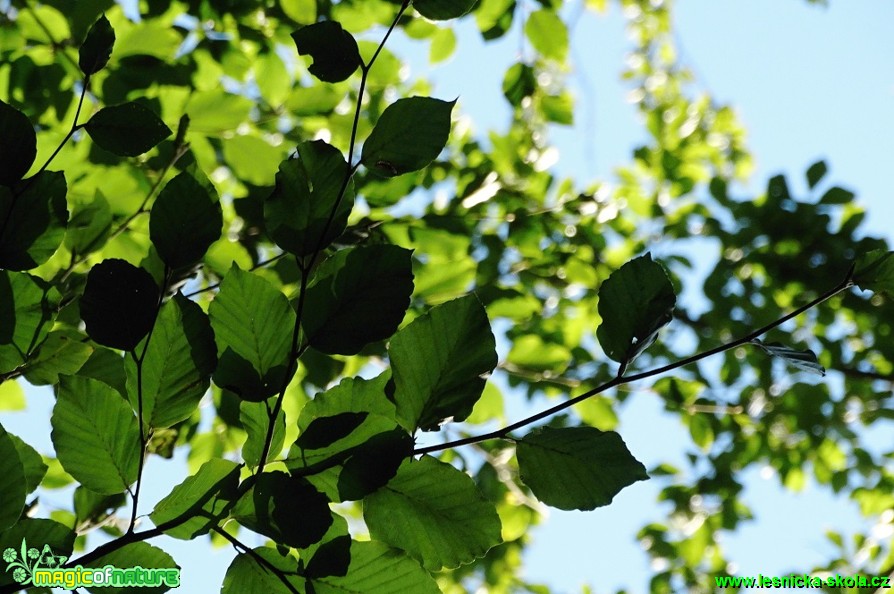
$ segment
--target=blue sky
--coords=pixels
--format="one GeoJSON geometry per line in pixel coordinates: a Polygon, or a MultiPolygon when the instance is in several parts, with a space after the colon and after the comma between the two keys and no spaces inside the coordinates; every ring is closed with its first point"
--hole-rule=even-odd
{"type": "MultiPolygon", "coordinates": [[[[854,191],[870,211],[866,229],[890,237],[891,209],[889,171],[894,150],[894,69],[894,36],[890,35],[894,4],[832,0],[829,8],[808,5],[804,0],[713,0],[709,2],[678,2],[675,19],[682,58],[718,100],[734,104],[749,133],[748,141],[757,161],[757,171],[745,191],[760,192],[769,175],[785,171],[795,192],[804,190],[803,171],[820,157],[828,160],[832,180],[854,191]]],[[[635,532],[650,519],[661,519],[664,511],[656,503],[657,481],[635,484],[621,493],[610,507],[586,513],[552,511],[547,524],[535,532],[535,543],[526,556],[526,576],[555,586],[555,592],[578,592],[582,583],[591,583],[600,593],[626,586],[633,591],[644,591],[648,559],[635,540],[635,532]]],[[[580,102],[576,128],[553,131],[561,155],[555,170],[584,182],[594,178],[611,179],[612,168],[628,161],[632,148],[646,139],[633,105],[626,102],[627,88],[618,80],[628,43],[619,9],[613,8],[606,16],[584,15],[572,38],[575,72],[570,79],[580,102]]],[[[748,473],[746,498],[759,520],[724,542],[741,575],[809,568],[831,552],[822,535],[826,526],[847,529],[860,519],[851,503],[833,498],[812,483],[800,494],[781,493],[774,478],[765,479],[759,471],[748,473]]],[[[506,67],[516,60],[517,36],[504,43],[482,44],[472,22],[460,25],[458,53],[451,61],[430,71],[423,58],[411,60],[413,75],[433,77],[436,97],[460,97],[460,108],[471,115],[481,133],[488,127],[504,128],[509,116],[499,87],[506,67]]],[[[622,411],[620,431],[634,454],[649,467],[662,461],[682,461],[689,435],[677,420],[663,416],[657,398],[643,391],[622,411]]],[[[185,567],[182,591],[200,594],[218,592],[232,550],[209,552],[204,546],[163,539],[155,541],[185,567]]],[[[44,451],[51,451],[46,421],[53,399],[46,391],[29,392],[30,412],[0,414],[3,425],[44,451]],[[26,422],[33,417],[42,420],[38,427],[26,422]]],[[[170,477],[184,475],[183,462],[152,458],[147,471],[165,478],[163,487],[146,489],[143,512],[168,491],[170,477]]],[[[69,507],[69,493],[51,492],[47,504],[69,507]]],[[[392,47],[400,56],[413,46],[398,40],[392,47]]]]}

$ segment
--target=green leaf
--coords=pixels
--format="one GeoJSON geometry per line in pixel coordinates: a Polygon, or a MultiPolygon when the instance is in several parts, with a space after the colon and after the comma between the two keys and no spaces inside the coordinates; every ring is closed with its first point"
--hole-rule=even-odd
{"type": "Polygon", "coordinates": [[[213,187],[208,183],[201,183],[192,175],[185,170],[169,181],[161,191],[151,209],[149,226],[150,238],[160,257],[170,268],[174,269],[193,264],[201,259],[212,243],[220,238],[223,221],[221,206],[213,187]]]}
{"type": "Polygon", "coordinates": [[[264,217],[268,233],[277,245],[297,256],[304,256],[326,247],[343,232],[354,203],[353,185],[350,179],[351,170],[339,150],[322,141],[312,141],[299,144],[297,148],[298,158],[285,160],[280,164],[276,179],[275,189],[264,205],[264,217]]]}
{"type": "Polygon", "coordinates": [[[115,39],[115,33],[104,13],[90,28],[84,41],[79,48],[79,66],[84,75],[88,77],[105,67],[110,58],[115,39]]]}
{"type": "Polygon", "coordinates": [[[827,164],[823,159],[812,164],[806,171],[806,177],[809,189],[812,189],[819,183],[826,174],[828,170],[827,164]]]}
{"type": "Polygon", "coordinates": [[[781,358],[797,369],[822,376],[825,376],[825,369],[818,361],[816,354],[811,349],[799,350],[790,348],[778,342],[765,343],[758,339],[751,340],[751,342],[769,355],[781,358]]]}
{"type": "Polygon", "coordinates": [[[0,224],[2,228],[0,239],[0,267],[12,270],[27,270],[44,263],[57,251],[65,236],[65,229],[68,219],[66,196],[67,189],[64,173],[44,171],[21,182],[12,189],[0,186],[0,224]]]}
{"type": "Polygon", "coordinates": [[[493,370],[497,363],[495,342],[484,307],[473,294],[434,307],[398,332],[390,342],[389,350],[395,387],[395,400],[400,418],[408,429],[422,428],[426,430],[436,429],[444,420],[462,421],[467,418],[486,384],[483,375],[493,370]]]}
{"type": "Polygon", "coordinates": [[[868,290],[894,295],[894,256],[894,251],[889,251],[882,249],[876,249],[860,255],[855,262],[852,280],[861,290],[868,290]]]}
{"type": "Polygon", "coordinates": [[[321,265],[315,275],[314,282],[307,292],[302,327],[311,345],[326,354],[356,355],[367,344],[388,338],[396,331],[409,305],[413,287],[411,251],[388,244],[357,247],[338,251],[321,265]]]}
{"type": "Polygon", "coordinates": [[[0,270],[0,373],[10,371],[24,364],[29,358],[30,354],[44,339],[54,316],[52,299],[50,295],[52,289],[41,279],[23,273],[0,270]]]}
{"type": "Polygon", "coordinates": [[[101,345],[129,351],[133,349],[151,329],[156,316],[159,299],[159,290],[152,276],[145,270],[120,259],[106,259],[93,267],[88,274],[83,296],[80,301],[80,312],[90,338],[101,345]]]}
{"type": "Polygon", "coordinates": [[[60,331],[51,331],[40,346],[35,356],[29,359],[24,375],[28,382],[34,385],[54,385],[58,383],[60,375],[68,375],[76,373],[90,357],[94,350],[91,346],[60,331]]]}
{"type": "Polygon", "coordinates": [[[114,389],[99,381],[75,376],[63,377],[51,419],[52,429],[51,437],[58,457],[64,469],[88,489],[103,494],[114,494],[123,492],[136,480],[140,450],[139,430],[136,419],[130,407],[114,389]]]}
{"type": "MultiPolygon", "coordinates": [[[[195,410],[210,384],[210,376],[216,366],[216,349],[213,333],[207,316],[197,304],[178,293],[160,309],[142,364],[142,397],[144,422],[151,427],[158,428],[169,427],[189,417],[195,410]]],[[[136,363],[132,357],[126,357],[125,364],[128,397],[136,410],[138,399],[138,372],[136,363]]],[[[142,347],[137,350],[143,353],[142,347]]]]}
{"type": "Polygon", "coordinates": [[[613,360],[627,364],[654,342],[660,329],[671,321],[675,300],[673,288],[664,268],[647,254],[625,264],[606,279],[599,290],[598,312],[603,320],[597,330],[597,337],[605,353],[613,360]]]}
{"type": "MultiPolygon", "coordinates": [[[[228,166],[239,179],[257,186],[269,186],[274,184],[276,173],[271,164],[281,161],[284,155],[283,146],[273,146],[261,138],[252,135],[241,134],[228,138],[222,139],[223,157],[228,166]]],[[[289,85],[289,78],[284,81],[289,85]]],[[[280,59],[274,55],[275,60],[280,59]]]]}
{"type": "Polygon", "coordinates": [[[286,297],[268,282],[255,274],[243,271],[234,265],[220,285],[219,292],[208,308],[220,359],[213,378],[217,385],[232,391],[245,400],[260,402],[278,392],[287,380],[286,374],[291,348],[292,329],[295,325],[295,314],[286,297]]]}
{"type": "Polygon", "coordinates": [[[568,30],[561,18],[553,10],[542,8],[529,15],[524,27],[525,34],[534,48],[543,56],[560,62],[566,59],[569,46],[568,30]]]}
{"type": "Polygon", "coordinates": [[[296,22],[302,24],[311,24],[316,20],[317,12],[316,0],[279,0],[279,4],[286,16],[296,22]]]}
{"type": "Polygon", "coordinates": [[[536,497],[548,505],[565,510],[589,510],[610,504],[614,496],[624,488],[637,481],[649,479],[644,466],[632,456],[620,436],[614,432],[604,432],[591,427],[571,427],[558,429],[546,427],[535,430],[517,442],[517,455],[521,480],[533,491],[536,497]]]}
{"type": "Polygon", "coordinates": [[[344,30],[338,21],[322,21],[301,28],[291,34],[300,56],[309,55],[313,58],[313,62],[308,69],[310,73],[325,82],[334,83],[346,80],[361,64],[361,59],[357,43],[351,34],[344,30]]]}
{"type": "Polygon", "coordinates": [[[400,552],[395,550],[380,542],[362,542],[352,541],[350,549],[350,563],[344,576],[329,576],[310,580],[316,594],[343,594],[351,592],[361,592],[365,594],[437,594],[441,592],[434,578],[416,562],[400,552]]]}
{"type": "Polygon", "coordinates": [[[77,254],[83,254],[98,250],[103,247],[108,237],[113,218],[109,204],[104,195],[97,189],[93,199],[90,203],[75,205],[67,226],[64,243],[69,250],[77,254]]]}
{"type": "MultiPolygon", "coordinates": [[[[139,587],[140,594],[158,594],[180,586],[179,567],[172,557],[161,549],[145,542],[134,542],[99,557],[85,564],[85,567],[101,569],[107,565],[123,568],[139,566],[145,569],[168,570],[154,572],[164,584],[154,587],[139,587]]],[[[122,594],[131,593],[135,590],[130,587],[100,587],[94,586],[89,589],[92,594],[122,594]]]]}
{"type": "Polygon", "coordinates": [[[232,515],[243,526],[273,539],[278,543],[298,548],[304,548],[321,540],[333,521],[332,513],[329,508],[329,499],[317,490],[305,478],[298,476],[291,476],[283,472],[275,471],[261,473],[252,487],[236,504],[232,515]]]}
{"type": "Polygon", "coordinates": [[[413,7],[423,16],[431,20],[447,20],[460,17],[468,13],[476,4],[477,0],[413,0],[413,7]]]}
{"type": "Polygon", "coordinates": [[[456,36],[452,29],[444,28],[442,29],[437,29],[431,39],[429,55],[429,63],[435,64],[446,60],[455,53],[457,42],[456,36]]]}
{"type": "Polygon", "coordinates": [[[120,105],[104,107],[92,116],[84,126],[85,129],[95,143],[105,150],[119,156],[135,157],[147,152],[173,133],[152,110],[137,102],[128,102],[120,105]]]}
{"type": "MultiPolygon", "coordinates": [[[[4,531],[0,530],[0,551],[4,551],[9,548],[18,551],[36,548],[40,553],[38,560],[42,567],[51,567],[56,568],[65,563],[73,551],[76,534],[68,527],[54,520],[29,518],[22,519],[8,530],[4,531]]],[[[13,571],[2,571],[0,575],[0,587],[14,584],[13,571]]],[[[22,561],[21,556],[18,561],[22,561]]]]}
{"type": "Polygon", "coordinates": [[[532,95],[537,88],[537,84],[533,68],[531,66],[521,63],[516,63],[507,70],[502,85],[503,94],[512,106],[517,107],[521,105],[523,99],[532,95]]]}
{"type": "MultiPolygon", "coordinates": [[[[26,490],[26,494],[31,493],[37,489],[46,474],[48,467],[44,462],[42,456],[31,446],[15,435],[7,433],[6,435],[12,440],[24,471],[24,478],[26,490]]],[[[7,473],[1,476],[8,477],[7,473]]],[[[0,431],[2,431],[2,426],[0,426],[0,431]]],[[[5,499],[0,496],[0,500],[5,499]]]]}
{"type": "Polygon", "coordinates": [[[421,459],[405,461],[394,478],[383,488],[366,498],[364,502],[364,518],[373,538],[404,550],[430,571],[457,567],[484,555],[489,549],[501,542],[501,524],[494,505],[482,495],[472,478],[448,464],[424,455],[421,459]]]}
{"type": "Polygon", "coordinates": [[[301,593],[306,592],[304,588],[305,579],[298,574],[298,561],[286,552],[269,547],[259,547],[252,550],[252,555],[241,553],[234,558],[227,570],[221,589],[221,594],[293,594],[297,591],[301,593]],[[275,568],[280,574],[285,575],[291,587],[287,587],[269,567],[275,568]],[[255,557],[263,559],[265,563],[259,563],[255,557]]]}
{"type": "Polygon", "coordinates": [[[218,458],[213,458],[203,464],[195,474],[188,477],[156,505],[150,516],[154,525],[159,526],[187,517],[185,522],[165,530],[165,534],[177,539],[191,540],[207,532],[217,525],[237,496],[239,483],[240,466],[233,462],[218,458]]]}
{"type": "MultiPolygon", "coordinates": [[[[35,160],[37,152],[36,143],[36,135],[34,127],[26,115],[6,102],[0,101],[0,137],[3,141],[0,145],[0,185],[7,186],[12,186],[26,174],[35,160]]],[[[3,210],[0,208],[0,221],[4,220],[3,210]]]]}
{"type": "Polygon", "coordinates": [[[363,144],[361,161],[365,167],[381,175],[392,177],[424,168],[436,158],[445,146],[450,132],[451,114],[455,101],[448,102],[428,97],[411,97],[399,99],[385,109],[375,126],[372,132],[363,144]]]}
{"type": "Polygon", "coordinates": [[[0,427],[0,475],[3,479],[0,483],[0,533],[14,525],[19,519],[22,514],[25,504],[28,491],[26,480],[25,468],[19,455],[14,441],[1,424],[0,427]]]}
{"type": "MultiPolygon", "coordinates": [[[[265,403],[244,401],[240,403],[239,419],[247,435],[247,439],[242,449],[242,458],[249,467],[258,466],[268,431],[269,421],[268,406],[273,406],[265,403]]],[[[277,459],[282,451],[286,433],[285,415],[280,407],[276,419],[271,443],[266,461],[277,459]]]]}
{"type": "Polygon", "coordinates": [[[542,371],[550,370],[557,372],[563,371],[572,360],[571,351],[563,345],[544,341],[540,336],[531,334],[521,336],[514,340],[510,351],[507,357],[507,362],[529,370],[542,371]]]}

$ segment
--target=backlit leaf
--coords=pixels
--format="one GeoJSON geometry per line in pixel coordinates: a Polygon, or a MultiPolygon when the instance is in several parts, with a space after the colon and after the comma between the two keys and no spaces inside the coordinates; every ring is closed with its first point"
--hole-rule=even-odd
{"type": "Polygon", "coordinates": [[[426,430],[436,429],[444,420],[462,421],[470,414],[485,385],[484,375],[493,370],[497,363],[494,337],[484,308],[473,294],[434,307],[398,332],[390,342],[389,350],[395,387],[395,400],[400,418],[408,429],[422,428],[426,430]]]}
{"type": "Polygon", "coordinates": [[[12,526],[19,520],[25,505],[27,489],[25,470],[12,438],[0,424],[0,472],[4,478],[0,483],[0,533],[12,526]]]}
{"type": "Polygon", "coordinates": [[[209,315],[217,344],[219,359],[214,378],[215,384],[234,392],[244,399],[259,402],[278,392],[286,380],[287,363],[290,354],[292,333],[295,323],[295,314],[286,297],[268,282],[251,272],[245,272],[234,265],[221,284],[219,292],[209,307],[209,315]]]}
{"type": "Polygon", "coordinates": [[[450,465],[429,456],[423,456],[420,460],[405,460],[394,479],[364,500],[364,518],[373,538],[404,550],[430,571],[457,567],[484,555],[489,549],[501,542],[501,524],[494,505],[481,494],[471,477],[450,465]]]}
{"type": "Polygon", "coordinates": [[[589,510],[610,504],[614,496],[624,488],[637,481],[649,479],[645,467],[632,456],[620,436],[614,432],[604,432],[591,427],[570,427],[558,429],[546,427],[535,430],[517,442],[517,453],[520,475],[523,482],[530,487],[536,497],[548,505],[565,510],[589,510]]]}
{"type": "Polygon", "coordinates": [[[137,421],[128,403],[113,389],[97,380],[70,376],[63,378],[51,420],[52,428],[51,436],[58,458],[65,470],[83,485],[95,492],[105,494],[121,493],[136,480],[140,445],[137,421]]]}

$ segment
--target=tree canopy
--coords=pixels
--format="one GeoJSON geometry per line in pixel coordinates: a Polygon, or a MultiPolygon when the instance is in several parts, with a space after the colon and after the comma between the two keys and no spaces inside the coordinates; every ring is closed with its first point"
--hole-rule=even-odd
{"type": "MultiPolygon", "coordinates": [[[[883,523],[894,502],[893,453],[867,442],[867,428],[891,419],[894,265],[887,243],[860,230],[865,216],[849,190],[828,183],[823,160],[804,171],[809,193],[795,196],[783,175],[773,176],[759,196],[740,195],[753,161],[734,111],[700,88],[676,52],[670,1],[622,0],[633,45],[625,71],[648,137],[613,179],[563,179],[552,170],[551,129],[575,124],[574,96],[568,91],[570,18],[561,0],[242,0],[163,0],[138,3],[12,0],[0,22],[0,410],[25,406],[22,385],[52,386],[56,398],[51,419],[31,419],[51,433],[54,452],[40,452],[0,424],[0,550],[9,566],[0,577],[0,592],[31,586],[32,547],[47,547],[63,567],[180,567],[151,540],[161,534],[233,547],[236,552],[220,591],[238,593],[547,592],[549,587],[525,582],[520,560],[542,505],[582,511],[609,505],[637,480],[660,480],[668,518],[643,527],[638,537],[655,564],[652,592],[710,589],[731,567],[717,536],[752,518],[741,498],[743,470],[769,464],[787,489],[798,489],[807,476],[858,502],[864,515],[883,523]],[[486,41],[518,31],[532,51],[506,71],[500,84],[512,119],[502,128],[480,131],[462,121],[462,98],[440,97],[425,78],[409,78],[389,42],[396,31],[427,43],[432,64],[450,57],[456,46],[455,22],[472,20],[486,41]],[[689,430],[688,466],[645,466],[627,446],[616,415],[633,382],[656,393],[689,430]],[[191,474],[156,502],[141,498],[147,456],[169,457],[187,451],[191,474]],[[551,403],[519,420],[507,414],[509,391],[551,403]],[[68,509],[46,509],[46,492],[73,486],[68,509]],[[711,272],[698,276],[691,246],[699,246],[711,272]],[[706,306],[696,308],[679,297],[685,291],[700,294],[706,306]],[[263,547],[246,546],[249,531],[269,539],[263,547]]],[[[859,534],[853,546],[832,532],[841,554],[819,570],[877,575],[894,572],[892,544],[859,534]]],[[[585,0],[583,10],[604,11],[607,0],[585,0]]]]}

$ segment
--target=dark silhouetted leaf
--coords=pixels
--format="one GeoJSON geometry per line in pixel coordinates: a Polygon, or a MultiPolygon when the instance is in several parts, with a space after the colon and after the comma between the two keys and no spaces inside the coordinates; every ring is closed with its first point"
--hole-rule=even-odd
{"type": "Polygon", "coordinates": [[[213,378],[217,385],[232,391],[245,400],[260,402],[279,391],[287,379],[285,375],[291,347],[292,332],[295,324],[295,314],[286,297],[268,282],[255,274],[243,271],[234,264],[222,282],[218,294],[209,307],[209,315],[220,357],[213,378]]]}
{"type": "Polygon", "coordinates": [[[800,370],[823,376],[825,375],[825,368],[819,363],[815,353],[811,350],[796,350],[777,342],[765,343],[758,339],[753,339],[752,343],[771,356],[782,358],[787,363],[800,370]]]}
{"type": "Polygon", "coordinates": [[[530,487],[536,497],[548,505],[565,510],[589,510],[610,504],[614,496],[624,488],[637,481],[649,479],[644,466],[632,456],[620,436],[614,432],[604,432],[592,427],[572,427],[559,429],[546,427],[535,430],[517,442],[517,453],[520,475],[523,482],[530,487]]]}
{"type": "Polygon", "coordinates": [[[821,160],[814,163],[807,169],[806,176],[808,186],[811,190],[819,183],[826,174],[828,170],[826,162],[821,160]]]}
{"type": "Polygon", "coordinates": [[[374,436],[358,447],[351,457],[346,460],[339,475],[337,485],[339,496],[342,501],[359,500],[385,486],[396,474],[403,461],[413,455],[414,439],[402,428],[397,427],[391,430],[374,436]]]}
{"type": "Polygon", "coordinates": [[[315,418],[302,431],[295,443],[299,447],[303,449],[318,449],[330,446],[335,442],[349,435],[360,426],[367,417],[369,413],[361,412],[344,412],[332,416],[315,418]]]}
{"type": "Polygon", "coordinates": [[[388,485],[369,496],[364,503],[364,518],[373,538],[404,550],[430,571],[457,567],[484,555],[489,549],[501,542],[501,522],[494,505],[484,497],[470,476],[450,465],[429,456],[424,456],[418,460],[408,460],[403,463],[396,476],[388,485]]]}
{"type": "Polygon", "coordinates": [[[447,20],[460,17],[468,13],[473,7],[478,0],[413,0],[413,7],[423,16],[432,20],[447,20]]]}
{"type": "Polygon", "coordinates": [[[664,268],[648,254],[629,261],[605,280],[599,290],[598,310],[602,321],[597,330],[597,337],[605,353],[614,361],[628,363],[653,343],[659,330],[671,321],[676,300],[672,285],[664,268]]]}
{"type": "Polygon", "coordinates": [[[880,249],[868,252],[859,256],[855,262],[852,280],[860,289],[886,293],[894,296],[894,252],[880,249]]]}
{"type": "Polygon", "coordinates": [[[120,259],[107,259],[93,267],[88,274],[86,286],[80,302],[81,315],[86,325],[87,334],[97,343],[122,350],[132,350],[146,336],[154,322],[159,302],[159,290],[152,276],[145,270],[120,259]]]}
{"type": "Polygon", "coordinates": [[[837,186],[835,186],[826,191],[820,199],[819,203],[825,205],[842,205],[852,203],[856,195],[850,191],[837,186]]]}
{"type": "Polygon", "coordinates": [[[178,268],[193,264],[201,259],[211,244],[220,238],[223,221],[221,207],[212,185],[200,183],[192,174],[183,171],[167,183],[158,196],[151,210],[149,227],[151,240],[163,261],[171,268],[178,268]]]}
{"type": "Polygon", "coordinates": [[[396,331],[409,305],[413,287],[411,251],[392,245],[373,245],[340,250],[324,262],[317,271],[312,285],[307,292],[302,326],[311,346],[325,353],[349,355],[357,354],[368,343],[388,338],[396,331]]]}
{"type": "Polygon", "coordinates": [[[73,376],[63,377],[51,420],[52,428],[51,436],[58,457],[64,469],[84,486],[99,494],[114,494],[123,492],[136,480],[140,450],[140,441],[137,421],[128,403],[112,388],[96,380],[73,376]]]}
{"type": "Polygon", "coordinates": [[[428,97],[411,97],[399,99],[385,109],[375,126],[372,132],[363,144],[361,162],[370,170],[387,177],[391,177],[424,168],[437,157],[446,144],[450,132],[451,114],[455,101],[448,102],[428,97]]]}
{"type": "Polygon", "coordinates": [[[420,427],[426,430],[436,429],[445,420],[463,421],[470,414],[485,385],[483,375],[493,370],[497,363],[494,337],[484,308],[473,294],[434,307],[398,332],[390,342],[389,350],[395,387],[395,400],[401,421],[411,430],[420,427]]]}
{"type": "Polygon", "coordinates": [[[195,474],[188,477],[157,504],[150,516],[153,523],[158,526],[186,516],[190,517],[185,522],[164,531],[169,536],[189,541],[207,532],[219,523],[219,516],[224,515],[228,507],[237,496],[240,466],[233,462],[214,457],[203,464],[195,474]]]}
{"type": "Polygon", "coordinates": [[[322,21],[303,27],[291,34],[300,55],[310,55],[313,59],[313,63],[309,68],[310,73],[322,81],[332,83],[344,81],[361,65],[361,59],[357,43],[351,34],[343,30],[341,24],[335,21],[322,21]]]}
{"type": "Polygon", "coordinates": [[[307,564],[303,573],[309,578],[320,578],[330,576],[346,576],[351,559],[350,553],[352,540],[350,535],[342,535],[332,539],[320,546],[307,564]]]}
{"type": "Polygon", "coordinates": [[[298,158],[283,161],[276,176],[276,187],[264,206],[264,217],[268,233],[276,244],[295,255],[304,256],[326,247],[343,232],[354,203],[353,186],[349,179],[350,169],[340,151],[322,141],[303,142],[297,147],[298,158]]]}
{"type": "Polygon", "coordinates": [[[63,241],[68,217],[66,197],[67,188],[64,173],[44,171],[34,177],[19,182],[13,190],[0,185],[0,225],[3,229],[0,239],[0,267],[12,270],[28,270],[47,261],[56,251],[63,241]]]}
{"type": "MultiPolygon", "coordinates": [[[[27,116],[7,103],[0,101],[0,137],[3,141],[0,145],[0,185],[12,186],[28,172],[36,157],[36,134],[32,124],[27,116]]],[[[2,209],[0,209],[0,224],[4,218],[2,209]]]]}
{"type": "Polygon", "coordinates": [[[173,133],[156,114],[142,104],[135,102],[128,102],[120,105],[104,107],[94,114],[84,126],[85,129],[95,143],[102,148],[116,155],[134,157],[147,152],[173,133]]]}
{"type": "Polygon", "coordinates": [[[321,540],[333,521],[328,498],[314,488],[306,479],[275,471],[260,474],[250,491],[239,500],[234,509],[232,514],[240,524],[269,537],[280,543],[299,548],[304,548],[321,540]]]}
{"type": "Polygon", "coordinates": [[[79,66],[82,72],[88,77],[106,66],[110,58],[115,39],[115,33],[104,13],[91,27],[84,41],[79,49],[79,66]]]}

